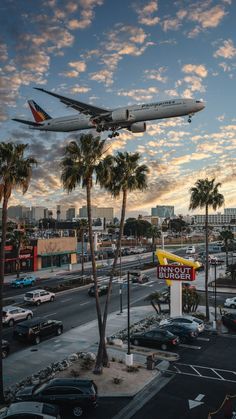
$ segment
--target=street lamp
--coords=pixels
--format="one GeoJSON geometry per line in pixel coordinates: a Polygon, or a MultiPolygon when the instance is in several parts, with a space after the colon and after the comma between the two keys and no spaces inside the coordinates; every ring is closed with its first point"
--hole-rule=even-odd
{"type": "Polygon", "coordinates": [[[123,312],[122,296],[123,285],[123,281],[121,277],[122,275],[122,266],[121,251],[121,246],[120,249],[120,287],[119,291],[120,299],[120,314],[124,313],[123,312]]]}
{"type": "Polygon", "coordinates": [[[127,277],[127,336],[128,344],[126,358],[126,365],[128,366],[132,366],[133,364],[133,354],[131,354],[130,349],[130,275],[131,275],[129,271],[128,270],[127,277]]]}
{"type": "Polygon", "coordinates": [[[215,283],[214,296],[215,313],[215,323],[217,319],[217,300],[216,296],[217,298],[216,285],[216,262],[214,265],[214,279],[215,283]]]}

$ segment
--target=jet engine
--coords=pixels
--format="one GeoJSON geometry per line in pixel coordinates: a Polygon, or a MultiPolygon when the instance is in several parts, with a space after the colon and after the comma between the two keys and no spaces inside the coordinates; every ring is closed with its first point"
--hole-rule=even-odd
{"type": "Polygon", "coordinates": [[[134,133],[137,133],[146,132],[146,122],[139,122],[131,124],[129,130],[134,133]]]}
{"type": "Polygon", "coordinates": [[[112,115],[112,120],[115,122],[125,122],[129,120],[129,111],[126,109],[118,109],[114,111],[113,110],[111,117],[112,115]]]}

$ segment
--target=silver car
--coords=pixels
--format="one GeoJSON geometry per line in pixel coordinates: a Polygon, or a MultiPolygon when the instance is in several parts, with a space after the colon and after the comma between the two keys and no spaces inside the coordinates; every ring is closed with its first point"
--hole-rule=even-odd
{"type": "Polygon", "coordinates": [[[59,408],[54,405],[32,401],[26,401],[24,402],[14,403],[9,406],[4,408],[0,410],[0,419],[15,418],[20,418],[29,419],[33,418],[42,419],[61,419],[59,412],[59,408]]]}
{"type": "Polygon", "coordinates": [[[205,327],[204,322],[198,318],[190,315],[185,315],[181,316],[177,316],[166,319],[160,321],[160,325],[169,324],[174,324],[172,323],[181,324],[190,324],[194,326],[195,326],[198,331],[198,333],[202,333],[204,331],[205,327]]]}
{"type": "Polygon", "coordinates": [[[2,321],[3,325],[13,326],[16,323],[25,320],[31,319],[33,316],[33,312],[30,310],[15,306],[9,306],[11,305],[3,307],[2,312],[2,321]]]}

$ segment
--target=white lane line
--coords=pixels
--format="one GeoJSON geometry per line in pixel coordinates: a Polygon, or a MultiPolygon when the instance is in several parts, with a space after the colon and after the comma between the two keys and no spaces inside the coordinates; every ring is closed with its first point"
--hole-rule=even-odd
{"type": "Polygon", "coordinates": [[[212,368],[210,370],[216,374],[221,380],[225,381],[225,379],[221,376],[223,375],[221,375],[217,372],[218,371],[212,368]]]}
{"type": "Polygon", "coordinates": [[[90,303],[90,301],[82,303],[80,303],[80,306],[86,305],[90,303]]]}
{"type": "Polygon", "coordinates": [[[181,347],[188,348],[196,350],[200,350],[202,348],[199,346],[184,344],[180,343],[182,344],[178,345],[181,347]]]}
{"type": "Polygon", "coordinates": [[[73,298],[69,298],[61,300],[62,303],[69,301],[73,300],[71,299],[73,298]]]}
{"type": "Polygon", "coordinates": [[[57,312],[53,312],[55,313],[46,314],[48,315],[41,316],[39,316],[44,318],[45,317],[50,317],[57,314],[57,312]]]}
{"type": "Polygon", "coordinates": [[[210,341],[210,338],[197,337],[197,340],[209,342],[207,341],[210,341]]]}

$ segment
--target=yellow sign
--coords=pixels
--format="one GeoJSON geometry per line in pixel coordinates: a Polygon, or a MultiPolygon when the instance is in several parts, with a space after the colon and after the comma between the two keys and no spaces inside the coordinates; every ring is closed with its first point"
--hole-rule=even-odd
{"type": "MultiPolygon", "coordinates": [[[[171,261],[179,263],[179,264],[188,266],[192,267],[196,269],[196,268],[200,267],[200,263],[198,262],[192,261],[176,255],[169,252],[167,252],[161,249],[159,249],[158,251],[157,249],[156,255],[159,261],[160,265],[168,265],[168,261],[171,261]]],[[[168,286],[172,285],[172,281],[170,279],[166,279],[166,282],[168,286]]]]}

